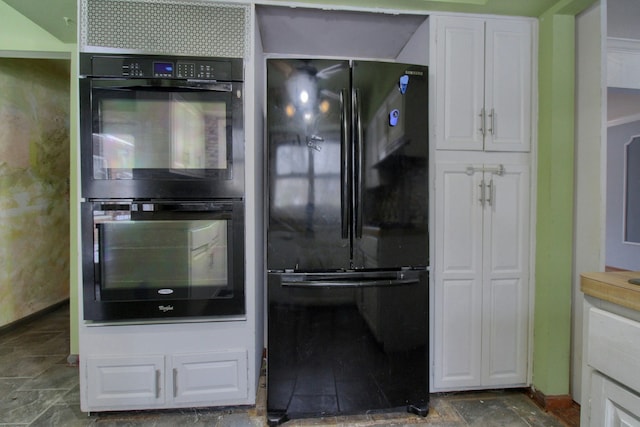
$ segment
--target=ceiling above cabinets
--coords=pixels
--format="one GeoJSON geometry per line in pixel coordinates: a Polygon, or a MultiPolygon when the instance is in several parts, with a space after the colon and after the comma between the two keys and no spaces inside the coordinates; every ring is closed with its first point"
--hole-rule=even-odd
{"type": "Polygon", "coordinates": [[[7,4],[64,43],[75,43],[77,38],[76,33],[76,0],[48,0],[44,2],[40,0],[1,0],[7,4]]]}
{"type": "MultiPolygon", "coordinates": [[[[295,7],[266,6],[258,5],[255,9],[264,52],[270,54],[338,57],[370,59],[396,59],[428,17],[424,15],[412,14],[395,14],[337,10],[318,9],[295,7]]],[[[425,42],[425,51],[429,49],[425,42]]]]}

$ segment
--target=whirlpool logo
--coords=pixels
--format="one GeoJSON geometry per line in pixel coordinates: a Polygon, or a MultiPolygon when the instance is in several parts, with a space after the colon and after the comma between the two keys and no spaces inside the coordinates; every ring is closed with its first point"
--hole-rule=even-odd
{"type": "Polygon", "coordinates": [[[175,308],[171,305],[162,305],[158,306],[158,309],[164,313],[175,310],[173,309],[175,308]]]}

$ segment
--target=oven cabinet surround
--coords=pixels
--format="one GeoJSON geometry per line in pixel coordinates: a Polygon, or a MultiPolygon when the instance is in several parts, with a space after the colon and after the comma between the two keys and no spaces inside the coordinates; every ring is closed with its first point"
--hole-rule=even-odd
{"type": "Polygon", "coordinates": [[[442,16],[432,18],[432,27],[435,31],[436,102],[436,149],[526,152],[530,150],[532,131],[533,45],[534,21],[529,19],[510,19],[442,16]]]}
{"type": "Polygon", "coordinates": [[[529,274],[530,180],[529,165],[526,156],[497,156],[476,155],[467,157],[467,162],[438,160],[435,166],[435,262],[433,266],[435,287],[433,368],[435,390],[452,390],[520,386],[526,385],[528,376],[529,310],[529,274]]]}
{"type": "Polygon", "coordinates": [[[255,396],[250,396],[248,382],[249,372],[248,365],[249,351],[243,339],[243,321],[232,322],[201,322],[107,326],[83,326],[92,330],[82,342],[80,366],[80,384],[81,410],[85,412],[120,410],[173,408],[186,407],[255,404],[255,396]]]}
{"type": "Polygon", "coordinates": [[[584,319],[582,373],[582,400],[580,426],[587,427],[640,426],[640,287],[626,282],[630,278],[640,278],[640,272],[626,272],[587,273],[581,274],[581,289],[584,293],[583,308],[584,319]]]}

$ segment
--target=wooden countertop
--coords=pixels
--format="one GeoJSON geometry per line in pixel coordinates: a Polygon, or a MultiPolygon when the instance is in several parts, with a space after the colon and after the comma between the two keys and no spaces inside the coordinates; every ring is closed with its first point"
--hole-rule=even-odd
{"type": "Polygon", "coordinates": [[[603,300],[607,301],[629,308],[640,311],[640,285],[633,285],[627,281],[632,278],[640,278],[640,271],[622,271],[618,272],[601,272],[583,273],[581,276],[581,290],[587,295],[603,300]]]}

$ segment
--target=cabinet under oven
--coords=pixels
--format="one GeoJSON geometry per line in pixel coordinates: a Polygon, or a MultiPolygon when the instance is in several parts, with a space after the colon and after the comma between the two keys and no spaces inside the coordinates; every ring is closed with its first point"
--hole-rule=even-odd
{"type": "Polygon", "coordinates": [[[243,202],[239,200],[191,201],[114,200],[95,200],[82,203],[82,223],[84,320],[111,321],[189,317],[218,317],[241,316],[245,314],[244,282],[244,227],[243,202]]]}

